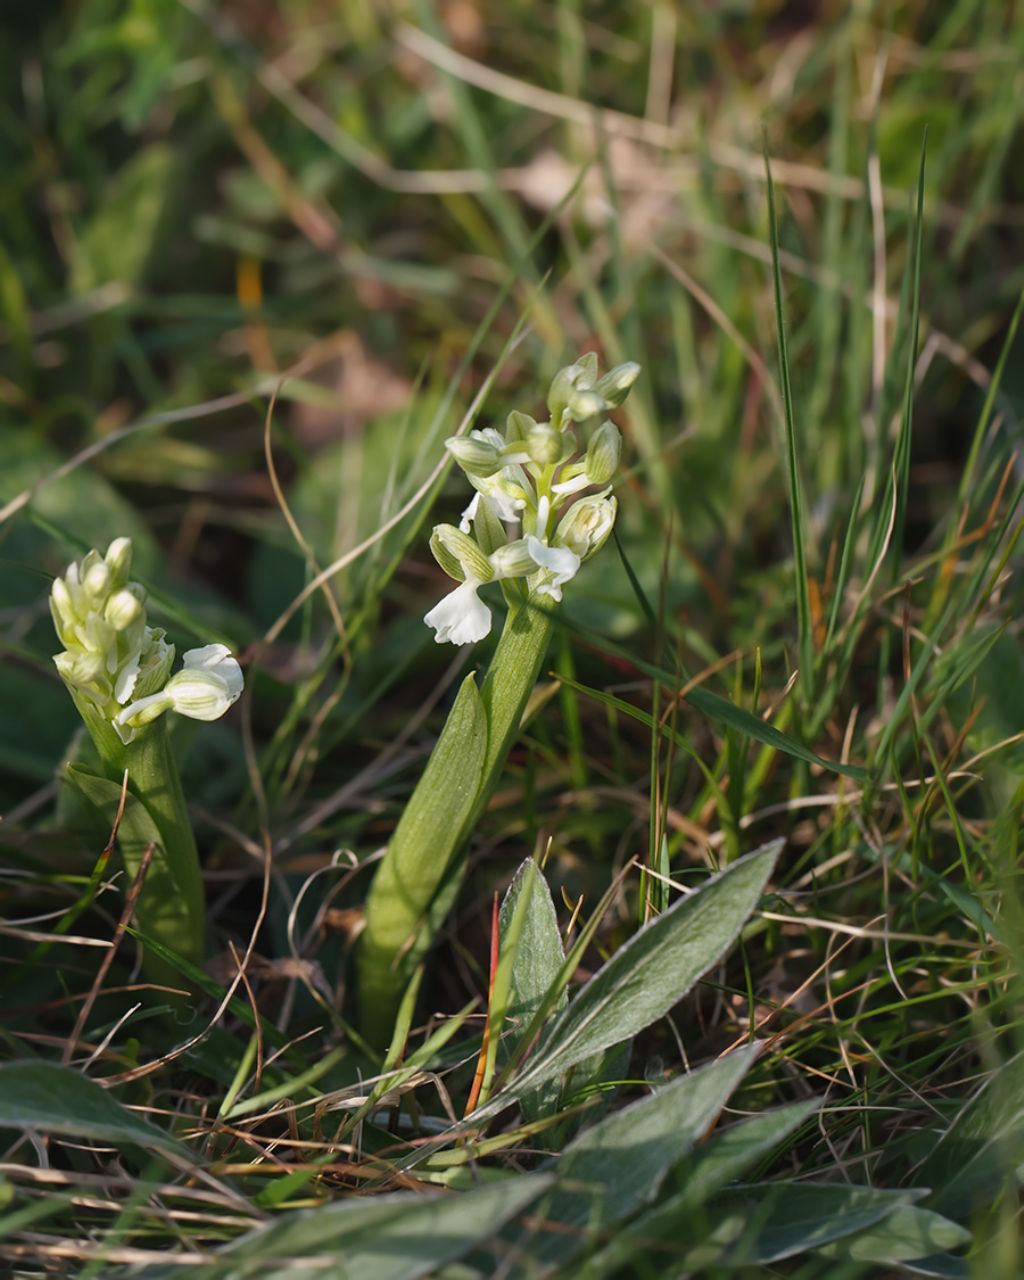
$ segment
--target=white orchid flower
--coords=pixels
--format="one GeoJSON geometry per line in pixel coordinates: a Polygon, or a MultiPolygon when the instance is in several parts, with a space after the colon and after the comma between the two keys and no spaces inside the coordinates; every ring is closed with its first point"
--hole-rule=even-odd
{"type": "MultiPolygon", "coordinates": [[[[494,579],[524,579],[531,592],[560,602],[564,587],[609,537],[616,515],[616,503],[608,485],[620,462],[622,438],[618,427],[602,415],[623,403],[641,369],[634,363],[621,364],[599,379],[597,353],[590,352],[556,374],[547,397],[550,421],[540,422],[515,409],[509,413],[504,434],[491,427],[473,431],[445,443],[476,492],[462,513],[459,526],[437,525],[430,546],[442,569],[459,584],[424,616],[437,641],[464,644],[482,639],[491,631],[491,612],[478,596],[480,588],[494,579]],[[572,427],[572,422],[593,423],[589,443],[581,456],[572,427]],[[600,493],[581,493],[593,486],[605,486],[600,493]]],[[[510,603],[526,598],[521,591],[505,591],[510,603]]]]}
{"type": "Polygon", "coordinates": [[[168,711],[174,711],[189,718],[205,721],[215,720],[223,716],[239,697],[245,684],[240,665],[223,644],[212,644],[184,653],[183,668],[168,680],[162,689],[132,701],[115,717],[114,726],[125,742],[132,740],[125,734],[131,734],[168,711]]]}
{"type": "Polygon", "coordinates": [[[424,617],[425,623],[435,631],[435,642],[440,643],[449,642],[459,646],[478,641],[486,637],[491,629],[491,611],[479,598],[477,592],[482,583],[473,579],[468,579],[440,600],[424,617]]]}
{"type": "Polygon", "coordinates": [[[212,644],[183,653],[183,669],[170,678],[164,691],[171,696],[174,710],[191,718],[207,721],[218,719],[237,701],[244,687],[244,680],[240,665],[227,647],[221,644],[212,644]]]}

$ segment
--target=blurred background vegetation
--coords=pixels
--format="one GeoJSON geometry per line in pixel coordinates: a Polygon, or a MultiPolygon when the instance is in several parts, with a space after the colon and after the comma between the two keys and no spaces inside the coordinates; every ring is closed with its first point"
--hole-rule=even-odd
{"type": "MultiPolygon", "coordinates": [[[[685,880],[771,834],[789,838],[778,915],[838,921],[839,932],[765,919],[747,954],[682,1013],[683,1041],[698,1060],[810,982],[772,1027],[794,1024],[752,1076],[749,1105],[828,1088],[838,1110],[790,1156],[794,1165],[899,1181],[915,1166],[917,1132],[954,1113],[982,1072],[1018,1047],[1016,839],[1024,700],[1017,575],[1024,363],[1010,336],[1024,282],[1024,13],[1012,1],[606,3],[463,0],[40,0],[7,8],[0,45],[0,780],[11,916],[66,908],[95,854],[53,781],[77,722],[50,662],[49,577],[85,548],[129,533],[159,621],[179,645],[224,639],[250,661],[247,708],[182,748],[204,854],[222,979],[253,931],[269,848],[273,882],[257,940],[256,994],[287,1034],[341,1035],[348,952],[365,883],[346,872],[387,841],[470,654],[435,647],[421,618],[444,584],[425,547],[431,519],[452,519],[464,500],[456,477],[355,555],[424,485],[477,388],[505,356],[480,422],[538,408],[552,372],[583,349],[645,368],[623,420],[630,473],[619,489],[622,558],[610,547],[573,585],[528,730],[474,845],[471,879],[425,990],[429,1008],[454,1009],[485,988],[489,901],[523,856],[550,837],[549,876],[565,928],[582,894],[588,911],[633,855],[685,880]],[[805,748],[870,770],[857,785],[709,721],[677,697],[689,677],[772,720],[805,748]],[[776,335],[764,149],[771,156],[794,413],[788,453],[776,335]],[[276,625],[316,570],[343,557],[329,610],[317,594],[276,625]],[[678,752],[610,699],[672,723],[678,752]],[[848,947],[833,986],[818,977],[836,945],[848,947]],[[791,470],[800,477],[804,505],[791,515],[791,470]],[[920,221],[916,189],[927,134],[920,221]]],[[[55,973],[12,943],[28,1045],[68,1033],[49,1003],[92,980],[88,954],[55,973]]],[[[197,1050],[179,1111],[233,1073],[197,1050]]],[[[626,892],[601,931],[603,955],[628,936],[644,908],[626,892]]],[[[633,1061],[634,1074],[656,1074],[679,1056],[667,1034],[633,1061]]],[[[131,1025],[106,1051],[130,1063],[140,1047],[131,1025]]]]}

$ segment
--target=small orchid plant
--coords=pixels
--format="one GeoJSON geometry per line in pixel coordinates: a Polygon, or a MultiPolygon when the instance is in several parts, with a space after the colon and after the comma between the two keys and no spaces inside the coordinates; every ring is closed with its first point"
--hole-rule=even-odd
{"type": "Polygon", "coordinates": [[[459,853],[499,777],[542,666],[565,585],[609,538],[617,512],[610,484],[622,453],[620,429],[605,415],[622,405],[641,370],[636,363],[623,363],[599,377],[597,356],[589,353],[556,374],[547,397],[550,420],[541,424],[518,410],[509,414],[504,433],[489,427],[448,439],[445,445],[476,491],[459,524],[436,525],[429,546],[444,571],[459,584],[424,616],[437,641],[463,645],[483,639],[491,630],[491,612],[479,594],[490,582],[500,582],[509,608],[503,632],[480,689],[471,674],[463,683],[426,768],[403,813],[377,871],[368,896],[358,958],[360,1017],[366,1039],[383,1047],[390,1034],[403,991],[410,986],[419,959],[452,902],[460,877],[459,853]],[[589,435],[585,447],[578,442],[576,431],[589,435]]]}
{"type": "Polygon", "coordinates": [[[239,664],[224,644],[212,644],[184,652],[182,669],[171,675],[175,652],[161,628],[148,626],[145,588],[130,579],[132,550],[130,538],[115,538],[103,556],[94,549],[53,581],[49,602],[56,632],[65,649],[53,659],[98,752],[103,776],[91,775],[80,767],[69,767],[68,776],[93,804],[108,812],[127,771],[130,802],[122,824],[122,851],[131,873],[147,833],[155,831],[159,844],[138,901],[137,914],[144,931],[195,963],[202,956],[202,888],[198,859],[177,770],[162,717],[172,711],[193,719],[208,721],[220,718],[241,695],[244,680],[239,664]],[[160,899],[174,894],[173,903],[160,899]]]}
{"type": "Polygon", "coordinates": [[[527,591],[559,603],[563,587],[607,540],[615,520],[617,504],[608,484],[620,463],[621,435],[617,426],[602,415],[622,404],[641,369],[636,363],[624,363],[598,378],[597,354],[591,353],[557,373],[548,396],[549,421],[541,424],[519,410],[509,413],[504,434],[492,427],[447,439],[446,446],[476,491],[458,526],[438,524],[429,542],[437,563],[460,584],[425,615],[425,622],[436,631],[435,640],[460,645],[481,640],[491,631],[491,613],[477,592],[492,580],[503,582],[510,605],[523,598],[511,585],[525,583],[527,591]],[[590,425],[594,427],[584,453],[580,457],[574,427],[590,425]],[[579,497],[586,489],[599,490],[579,497]]]}

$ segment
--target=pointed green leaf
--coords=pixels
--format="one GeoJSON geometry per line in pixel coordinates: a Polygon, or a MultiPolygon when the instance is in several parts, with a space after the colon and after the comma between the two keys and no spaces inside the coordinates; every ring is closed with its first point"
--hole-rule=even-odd
{"type": "Polygon", "coordinates": [[[517,1078],[490,1106],[501,1106],[605,1048],[625,1040],[656,1021],[684,997],[700,977],[727,952],[757,904],[783,843],[780,839],[737,861],[655,918],[621,947],[550,1025],[538,1049],[517,1078]]]}
{"type": "Polygon", "coordinates": [[[716,1119],[727,1100],[757,1057],[759,1046],[753,1045],[676,1079],[636,1103],[615,1112],[583,1132],[566,1149],[554,1166],[559,1182],[542,1209],[551,1230],[541,1230],[532,1248],[535,1256],[548,1260],[568,1259],[586,1246],[588,1233],[605,1230],[654,1200],[669,1170],[687,1153],[716,1119]]]}
{"type": "MultiPolygon", "coordinates": [[[[891,1191],[842,1183],[778,1182],[721,1191],[710,1214],[714,1224],[706,1244],[696,1251],[701,1266],[718,1259],[730,1266],[763,1265],[816,1249],[833,1241],[866,1230],[925,1193],[921,1191],[891,1191]]],[[[697,1265],[692,1255],[686,1259],[689,1266],[697,1265]]]]}
{"type": "Polygon", "coordinates": [[[939,1214],[913,1205],[900,1207],[881,1222],[851,1238],[824,1247],[821,1251],[826,1257],[889,1264],[916,1259],[924,1259],[939,1252],[961,1247],[971,1243],[970,1232],[939,1214]]]}
{"type": "Polygon", "coordinates": [[[972,1203],[992,1195],[1012,1172],[1024,1163],[1024,1056],[1022,1052],[994,1073],[960,1112],[920,1170],[916,1180],[934,1189],[929,1205],[940,1212],[962,1216],[970,1210],[972,1203]]]}
{"type": "Polygon", "coordinates": [[[0,1065],[0,1128],[28,1129],[122,1146],[128,1144],[167,1151],[191,1160],[189,1151],[175,1139],[124,1107],[96,1082],[70,1068],[43,1061],[21,1060],[0,1065]]]}
{"type": "Polygon", "coordinates": [[[540,1174],[523,1174],[490,1182],[469,1191],[442,1195],[401,1193],[370,1197],[349,1197],[317,1208],[285,1214],[266,1227],[258,1228],[226,1247],[216,1263],[161,1270],[153,1280],[249,1280],[253,1277],[323,1275],[339,1280],[417,1280],[487,1241],[550,1185],[550,1178],[540,1174]]]}
{"type": "MultiPolygon", "coordinates": [[[[517,947],[512,963],[512,987],[509,1017],[517,1021],[521,1029],[529,1026],[543,999],[558,976],[565,958],[554,905],[549,888],[542,872],[531,857],[521,864],[502,902],[500,912],[500,933],[504,944],[514,915],[522,900],[524,915],[517,947]]],[[[564,991],[560,1003],[565,1001],[564,991]]]]}
{"type": "Polygon", "coordinates": [[[633,1257],[650,1252],[652,1242],[678,1240],[682,1227],[690,1220],[690,1216],[722,1188],[767,1154],[803,1123],[820,1105],[816,1100],[765,1112],[731,1126],[694,1150],[676,1166],[671,1180],[681,1188],[619,1230],[612,1241],[583,1267],[580,1280],[589,1280],[613,1274],[616,1268],[627,1267],[633,1257]]]}

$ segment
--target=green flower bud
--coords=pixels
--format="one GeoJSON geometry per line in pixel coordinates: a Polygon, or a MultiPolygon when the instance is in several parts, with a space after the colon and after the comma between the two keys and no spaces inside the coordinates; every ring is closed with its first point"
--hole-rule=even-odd
{"type": "Polygon", "coordinates": [[[105,561],[111,573],[112,588],[122,587],[127,583],[130,571],[133,551],[131,539],[127,537],[119,537],[110,543],[105,556],[105,561]]]}
{"type": "Polygon", "coordinates": [[[570,398],[567,407],[568,416],[575,422],[585,422],[603,412],[609,407],[604,398],[592,389],[582,389],[574,392],[570,398]]]}
{"type": "Polygon", "coordinates": [[[621,435],[618,428],[610,421],[606,420],[594,433],[588,445],[585,470],[588,481],[594,484],[606,484],[618,468],[621,452],[621,435]]]}
{"type": "Polygon", "coordinates": [[[492,580],[493,571],[486,555],[473,538],[453,525],[441,524],[434,528],[430,543],[433,554],[448,575],[459,581],[471,579],[480,583],[492,580]]]}
{"type": "Polygon", "coordinates": [[[571,365],[565,367],[556,374],[549,391],[547,403],[554,422],[559,426],[573,396],[577,391],[591,388],[597,376],[597,353],[590,352],[571,365]]]}
{"type": "Polygon", "coordinates": [[[507,416],[505,438],[507,444],[512,444],[527,439],[529,432],[537,426],[536,422],[530,415],[513,409],[507,416]]]}
{"type": "Polygon", "coordinates": [[[573,505],[559,523],[553,541],[557,545],[568,547],[582,560],[586,560],[598,551],[607,540],[613,527],[617,509],[617,500],[606,490],[602,493],[582,498],[573,505]]]}
{"type": "Polygon", "coordinates": [[[503,579],[525,577],[535,572],[538,566],[530,553],[526,539],[518,539],[501,547],[491,555],[490,560],[496,578],[503,579]]]}
{"type": "Polygon", "coordinates": [[[595,383],[595,389],[606,401],[610,407],[617,407],[623,403],[641,371],[641,366],[635,362],[627,362],[614,367],[595,383]]]}
{"type": "Polygon", "coordinates": [[[544,467],[556,463],[561,459],[564,444],[561,432],[550,424],[538,424],[534,423],[526,438],[526,447],[531,461],[544,467]]]}
{"type": "Polygon", "coordinates": [[[126,587],[113,592],[107,601],[104,611],[104,619],[119,632],[125,631],[143,615],[143,604],[136,592],[126,587]]]}
{"type": "Polygon", "coordinates": [[[473,431],[467,436],[452,437],[445,441],[445,445],[460,467],[469,474],[481,477],[492,476],[502,466],[501,449],[504,443],[498,432],[488,432],[497,438],[497,442],[487,438],[483,432],[473,431]]]}
{"type": "Polygon", "coordinates": [[[477,543],[486,555],[490,556],[496,549],[504,545],[507,540],[506,534],[493,502],[484,495],[480,495],[472,521],[472,525],[477,543]]]}
{"type": "Polygon", "coordinates": [[[62,644],[66,647],[71,643],[78,620],[71,594],[64,579],[57,577],[52,583],[50,599],[50,608],[56,632],[62,644]]]}
{"type": "Polygon", "coordinates": [[[91,551],[83,561],[81,569],[81,580],[86,592],[92,597],[94,601],[101,602],[109,592],[111,583],[111,572],[104,560],[100,559],[97,552],[91,551]]]}
{"type": "Polygon", "coordinates": [[[54,656],[54,663],[63,680],[76,687],[85,688],[104,682],[106,676],[105,665],[102,655],[79,651],[74,653],[66,651],[54,656]]]}

